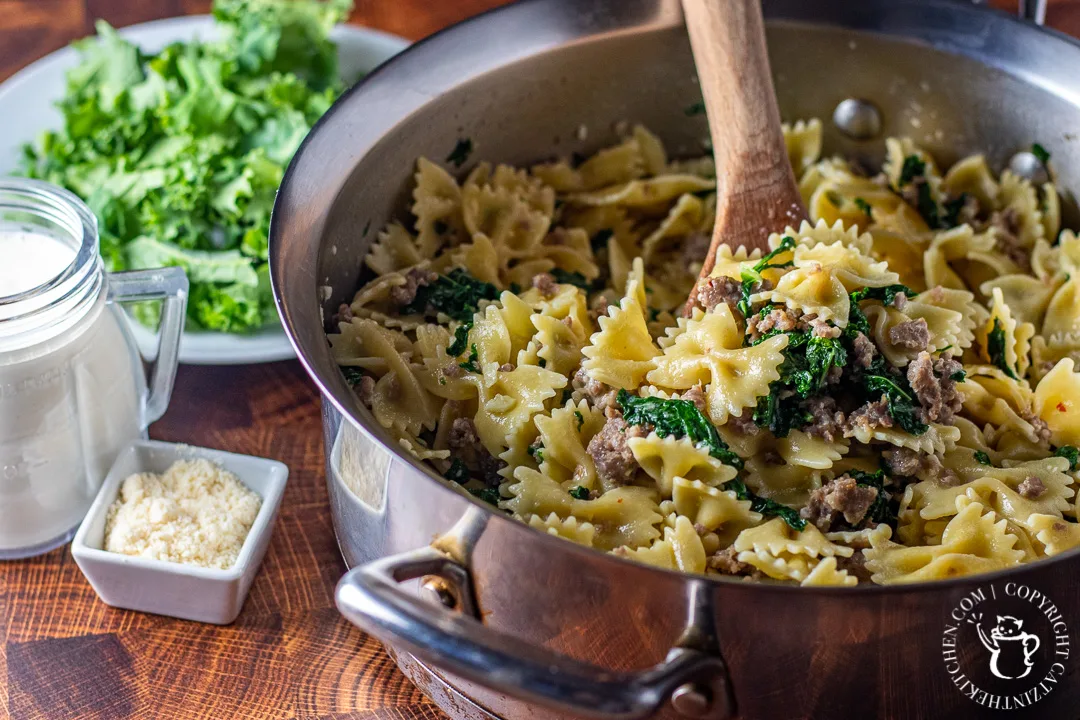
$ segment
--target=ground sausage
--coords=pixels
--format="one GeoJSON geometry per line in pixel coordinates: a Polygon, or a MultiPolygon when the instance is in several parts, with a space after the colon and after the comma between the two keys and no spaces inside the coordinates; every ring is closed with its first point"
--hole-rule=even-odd
{"type": "Polygon", "coordinates": [[[453,379],[459,378],[464,376],[466,371],[456,362],[451,362],[442,368],[442,376],[453,379]]]}
{"type": "Polygon", "coordinates": [[[1038,416],[1033,414],[1025,414],[1022,418],[1032,425],[1036,436],[1041,444],[1045,445],[1049,443],[1051,432],[1045,420],[1038,416]]]}
{"type": "Polygon", "coordinates": [[[861,582],[871,582],[871,572],[865,567],[866,559],[862,549],[857,550],[849,557],[836,556],[837,562],[837,569],[857,578],[861,582]]]}
{"type": "Polygon", "coordinates": [[[755,342],[763,335],[773,330],[784,332],[800,329],[800,313],[784,307],[775,307],[763,317],[759,315],[753,315],[747,321],[747,329],[750,335],[750,341],[755,342]]]}
{"type": "Polygon", "coordinates": [[[853,342],[853,347],[856,363],[863,368],[869,368],[877,351],[876,347],[873,342],[863,333],[859,332],[856,336],[853,342]]]}
{"type": "Polygon", "coordinates": [[[718,551],[708,558],[706,563],[708,568],[721,574],[734,576],[745,575],[756,576],[760,572],[751,565],[742,562],[737,559],[738,553],[733,546],[718,551]]]}
{"type": "Polygon", "coordinates": [[[617,411],[611,411],[611,415],[601,430],[590,440],[587,451],[593,461],[600,478],[616,485],[625,485],[631,482],[638,468],[636,461],[626,441],[632,437],[639,437],[645,434],[641,427],[628,425],[617,411]]]}
{"type": "Polygon", "coordinates": [[[333,325],[336,327],[341,323],[347,323],[351,322],[354,316],[350,305],[342,303],[335,314],[332,318],[333,325]]]}
{"type": "Polygon", "coordinates": [[[726,304],[733,314],[738,313],[737,306],[742,297],[742,283],[730,277],[723,276],[709,278],[699,283],[694,292],[695,303],[707,311],[712,311],[721,303],[726,304]]]}
{"type": "Polygon", "coordinates": [[[580,367],[570,381],[573,390],[581,392],[593,408],[600,410],[604,410],[609,407],[614,407],[617,391],[604,384],[591,378],[584,367],[580,367]]]}
{"type": "Polygon", "coordinates": [[[845,474],[829,482],[813,491],[807,504],[800,512],[801,516],[814,524],[823,531],[829,530],[839,516],[843,516],[845,522],[853,527],[862,523],[868,510],[877,498],[879,492],[876,488],[859,485],[855,479],[845,474]]]}
{"type": "Polygon", "coordinates": [[[510,372],[514,370],[514,365],[510,363],[504,363],[498,367],[498,372],[510,372]]]}
{"type": "Polygon", "coordinates": [[[760,429],[753,419],[753,410],[749,408],[743,410],[742,415],[731,415],[726,426],[743,435],[752,436],[757,434],[760,429]]]}
{"type": "Polygon", "coordinates": [[[899,292],[894,295],[892,306],[899,310],[903,310],[906,306],[908,299],[905,293],[899,292]]]}
{"type": "Polygon", "coordinates": [[[447,441],[450,448],[457,450],[473,448],[479,444],[479,437],[474,423],[471,418],[463,417],[454,419],[447,437],[447,441]]]}
{"type": "Polygon", "coordinates": [[[911,350],[925,350],[930,340],[930,334],[926,320],[921,318],[900,323],[889,330],[889,339],[892,344],[911,350]]]}
{"type": "Polygon", "coordinates": [[[1028,499],[1035,499],[1041,496],[1046,490],[1046,486],[1038,476],[1028,476],[1019,484],[1017,489],[1020,495],[1028,499]]]}
{"type": "Polygon", "coordinates": [[[918,476],[922,479],[930,480],[944,487],[952,487],[962,483],[963,479],[953,470],[944,466],[938,456],[931,454],[923,454],[907,448],[898,448],[884,453],[885,460],[891,474],[899,476],[918,476]]]}
{"type": "Polygon", "coordinates": [[[500,473],[503,468],[507,467],[507,463],[501,459],[493,456],[485,451],[479,454],[478,464],[480,476],[489,487],[497,487],[506,480],[500,473]]]}
{"type": "Polygon", "coordinates": [[[841,328],[831,325],[826,321],[816,317],[808,318],[808,325],[813,334],[817,337],[835,339],[841,335],[841,328]]]}
{"type": "Polygon", "coordinates": [[[1004,254],[1026,273],[1031,270],[1030,248],[1025,247],[1019,237],[1020,231],[1020,218],[1016,208],[1008,207],[1003,210],[992,213],[988,222],[988,226],[994,229],[995,249],[1004,254]]]}
{"type": "Polygon", "coordinates": [[[894,475],[907,476],[916,476],[922,467],[922,463],[920,455],[917,451],[906,448],[899,448],[894,450],[885,452],[884,457],[890,473],[894,475]]]}
{"type": "Polygon", "coordinates": [[[813,417],[812,423],[803,428],[803,431],[812,436],[819,437],[828,442],[833,442],[842,437],[845,418],[844,413],[838,409],[835,398],[827,396],[817,396],[809,399],[806,404],[806,409],[813,417]]]}
{"type": "Polygon", "coordinates": [[[956,383],[951,377],[962,369],[962,365],[949,356],[945,356],[935,359],[927,352],[923,351],[907,366],[907,378],[922,407],[923,420],[927,422],[949,423],[962,406],[962,400],[956,388],[956,383]]]}
{"type": "Polygon", "coordinates": [[[867,429],[888,428],[893,427],[893,421],[889,413],[887,396],[883,395],[878,401],[869,402],[850,413],[847,419],[847,428],[863,428],[867,429]]]}
{"type": "Polygon", "coordinates": [[[357,392],[361,402],[370,407],[372,402],[372,398],[376,382],[372,377],[364,374],[357,387],[357,392]]]}
{"type": "Polygon", "coordinates": [[[554,277],[549,273],[539,273],[532,279],[532,287],[537,289],[543,298],[550,298],[554,296],[558,289],[554,277]]]}
{"type": "Polygon", "coordinates": [[[683,393],[681,399],[690,401],[703,413],[707,412],[706,396],[701,384],[699,383],[683,393]]]}
{"type": "Polygon", "coordinates": [[[396,305],[404,307],[415,301],[418,289],[431,284],[438,278],[437,274],[429,270],[414,268],[405,275],[405,284],[391,288],[389,295],[390,300],[396,305]]]}

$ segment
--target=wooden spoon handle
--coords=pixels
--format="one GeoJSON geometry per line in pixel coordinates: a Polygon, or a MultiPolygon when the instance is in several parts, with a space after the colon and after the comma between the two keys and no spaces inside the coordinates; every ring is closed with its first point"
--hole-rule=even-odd
{"type": "Polygon", "coordinates": [[[701,274],[711,272],[719,244],[767,250],[767,236],[790,225],[797,227],[806,216],[784,145],[777,102],[774,94],[765,41],[763,17],[759,0],[681,0],[710,124],[717,175],[717,217],[711,245],[701,274]]]}

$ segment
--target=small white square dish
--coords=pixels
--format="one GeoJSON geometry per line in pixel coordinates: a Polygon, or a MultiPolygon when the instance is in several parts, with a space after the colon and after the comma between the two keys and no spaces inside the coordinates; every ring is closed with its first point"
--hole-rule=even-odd
{"type": "Polygon", "coordinates": [[[139,440],[126,447],[117,458],[72,543],[73,558],[102,601],[114,607],[215,624],[230,624],[238,616],[265,554],[288,476],[288,466],[273,460],[165,442],[139,440]],[[125,479],[134,473],[163,473],[177,460],[205,459],[236,475],[245,486],[260,496],[262,504],[234,565],[224,570],[125,555],[104,550],[106,518],[125,479]]]}

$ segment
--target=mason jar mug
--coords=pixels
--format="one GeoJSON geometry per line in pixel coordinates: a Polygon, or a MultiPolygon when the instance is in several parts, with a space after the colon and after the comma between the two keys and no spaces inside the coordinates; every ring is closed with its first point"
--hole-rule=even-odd
{"type": "Polygon", "coordinates": [[[188,283],[182,268],[172,268],[106,273],[100,255],[96,218],[83,202],[70,192],[39,181],[0,178],[0,559],[27,557],[61,546],[73,536],[121,447],[146,434],[146,427],[164,413],[171,396],[185,314],[188,283]],[[155,360],[141,356],[119,303],[161,300],[160,341],[155,360]],[[149,383],[143,364],[150,366],[149,383]]]}

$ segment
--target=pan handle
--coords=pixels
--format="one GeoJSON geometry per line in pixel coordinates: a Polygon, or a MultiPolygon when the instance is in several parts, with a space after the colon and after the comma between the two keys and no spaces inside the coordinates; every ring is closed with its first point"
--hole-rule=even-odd
{"type": "Polygon", "coordinates": [[[337,608],[351,622],[381,640],[398,647],[442,669],[505,694],[582,716],[611,720],[634,720],[650,717],[668,703],[684,717],[714,720],[726,720],[734,716],[734,705],[727,679],[726,667],[720,657],[686,647],[674,647],[663,662],[646,670],[635,672],[611,672],[530,644],[491,628],[478,621],[468,568],[433,548],[423,548],[355,567],[342,578],[336,589],[337,608]],[[432,574],[449,584],[441,604],[427,602],[401,589],[398,583],[432,574]]]}

